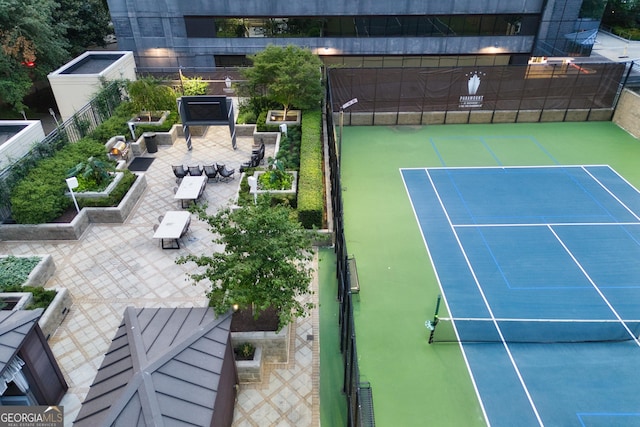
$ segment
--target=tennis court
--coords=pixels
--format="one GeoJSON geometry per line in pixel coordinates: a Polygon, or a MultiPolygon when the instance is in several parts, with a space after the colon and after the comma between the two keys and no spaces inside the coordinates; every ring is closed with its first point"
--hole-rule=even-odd
{"type": "Polygon", "coordinates": [[[635,189],[640,182],[640,143],[611,123],[539,124],[408,127],[345,127],[341,176],[345,206],[345,231],[350,254],[357,258],[361,292],[356,298],[355,315],[361,376],[372,384],[377,425],[605,426],[640,425],[640,387],[636,372],[640,359],[638,339],[640,316],[640,196],[635,189]],[[433,319],[438,294],[444,296],[435,333],[436,343],[428,344],[430,333],[424,322],[433,319]]]}
{"type": "Polygon", "coordinates": [[[576,166],[572,167],[465,168],[409,169],[401,172],[436,271],[451,318],[435,322],[434,335],[436,341],[463,342],[463,351],[490,425],[570,425],[577,420],[588,426],[640,425],[640,384],[632,373],[640,360],[639,322],[640,316],[640,223],[640,194],[608,166],[576,166]],[[599,386],[607,382],[616,385],[602,394],[599,386]]]}

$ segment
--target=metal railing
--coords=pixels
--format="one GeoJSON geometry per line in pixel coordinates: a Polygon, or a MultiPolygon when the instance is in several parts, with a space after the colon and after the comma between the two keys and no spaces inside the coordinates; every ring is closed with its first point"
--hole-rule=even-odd
{"type": "Polygon", "coordinates": [[[100,124],[113,115],[114,110],[124,100],[120,82],[112,82],[101,90],[97,96],[70,118],[60,124],[41,141],[37,143],[22,157],[0,172],[0,222],[6,221],[11,215],[10,194],[13,187],[41,160],[49,157],[69,143],[77,142],[97,128],[100,124]]]}

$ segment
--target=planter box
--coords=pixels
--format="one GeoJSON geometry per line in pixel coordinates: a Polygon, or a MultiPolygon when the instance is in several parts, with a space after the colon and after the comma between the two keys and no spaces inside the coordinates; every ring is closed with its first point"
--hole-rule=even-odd
{"type": "MultiPolygon", "coordinates": [[[[287,190],[265,190],[257,189],[257,193],[260,194],[268,193],[271,194],[295,194],[297,190],[297,177],[298,179],[297,171],[284,171],[287,173],[293,175],[292,188],[287,190]]],[[[257,179],[262,175],[268,171],[255,171],[253,176],[257,179]]]]}
{"type": "Polygon", "coordinates": [[[83,208],[80,212],[70,223],[26,224],[0,224],[0,240],[28,241],[33,240],[78,240],[86,230],[91,222],[96,223],[122,223],[128,216],[146,188],[146,179],[144,174],[138,174],[138,177],[119,205],[115,207],[98,208],[98,207],[83,208]]]}
{"type": "Polygon", "coordinates": [[[285,326],[280,332],[236,332],[231,332],[232,344],[234,347],[241,343],[249,342],[257,348],[261,346],[262,352],[262,360],[266,363],[287,363],[289,350],[289,327],[285,326]]]}
{"type": "Polygon", "coordinates": [[[284,110],[269,110],[265,122],[268,125],[278,125],[282,124],[293,125],[300,125],[301,121],[301,110],[293,110],[287,111],[287,116],[288,117],[284,118],[284,110]]]}
{"type": "MultiPolygon", "coordinates": [[[[16,258],[23,258],[38,257],[41,259],[29,274],[22,286],[32,286],[30,287],[44,286],[48,280],[52,277],[56,269],[56,267],[52,256],[48,254],[42,255],[36,254],[32,255],[19,256],[16,258]]],[[[8,256],[3,254],[0,258],[5,258],[8,256]]]]}
{"type": "Polygon", "coordinates": [[[55,298],[47,308],[39,320],[38,323],[47,341],[53,334],[63,321],[71,308],[72,302],[71,295],[66,288],[55,288],[56,292],[57,292],[55,298]]]}
{"type": "Polygon", "coordinates": [[[258,383],[262,381],[262,349],[260,346],[256,346],[253,360],[237,360],[236,365],[238,377],[240,383],[258,383]]]}
{"type": "MultiPolygon", "coordinates": [[[[110,184],[104,190],[99,192],[95,191],[74,192],[76,198],[95,198],[108,197],[113,190],[116,186],[121,180],[125,174],[122,172],[116,172],[114,178],[110,184]]],[[[71,199],[71,193],[66,191],[65,195],[71,199]]]]}

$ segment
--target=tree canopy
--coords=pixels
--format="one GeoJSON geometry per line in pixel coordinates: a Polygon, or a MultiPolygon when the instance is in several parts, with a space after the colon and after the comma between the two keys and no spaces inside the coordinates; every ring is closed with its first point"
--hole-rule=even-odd
{"type": "Polygon", "coordinates": [[[323,93],[321,71],[322,61],[308,49],[292,45],[284,47],[270,45],[262,51],[252,56],[253,66],[243,71],[243,76],[249,82],[247,87],[250,96],[265,96],[269,99],[283,105],[285,112],[291,107],[296,107],[302,109],[317,107],[322,99],[323,93]]]}
{"type": "Polygon", "coordinates": [[[109,31],[109,14],[102,0],[0,0],[0,104],[6,103],[16,111],[24,110],[23,98],[31,91],[33,81],[46,79],[47,74],[62,65],[72,57],[80,53],[89,45],[104,45],[104,38],[109,31]]]}
{"type": "Polygon", "coordinates": [[[24,109],[22,101],[24,97],[30,90],[32,79],[42,79],[52,70],[58,67],[68,59],[68,43],[64,37],[65,29],[61,23],[54,22],[52,15],[57,6],[53,0],[1,0],[0,5],[0,41],[2,48],[0,54],[0,100],[10,105],[17,111],[24,109]]]}
{"type": "Polygon", "coordinates": [[[267,197],[260,199],[258,204],[234,210],[227,208],[220,210],[214,215],[207,215],[202,207],[198,211],[200,219],[208,223],[214,237],[213,241],[221,250],[201,256],[189,255],[178,259],[178,263],[194,262],[200,268],[189,276],[196,284],[207,279],[212,285],[207,294],[211,305],[217,314],[225,313],[235,305],[241,308],[253,308],[255,317],[268,308],[274,308],[279,314],[279,329],[290,323],[294,317],[303,317],[313,307],[312,303],[301,301],[303,297],[312,294],[310,287],[312,275],[310,264],[312,257],[310,235],[292,217],[290,208],[283,206],[271,207],[267,197]]]}
{"type": "Polygon", "coordinates": [[[90,46],[105,46],[105,38],[111,31],[109,26],[110,20],[110,14],[103,0],[56,0],[58,7],[54,10],[53,17],[54,21],[59,23],[65,28],[65,32],[64,36],[69,44],[69,52],[71,56],[76,56],[82,53],[90,46]]]}

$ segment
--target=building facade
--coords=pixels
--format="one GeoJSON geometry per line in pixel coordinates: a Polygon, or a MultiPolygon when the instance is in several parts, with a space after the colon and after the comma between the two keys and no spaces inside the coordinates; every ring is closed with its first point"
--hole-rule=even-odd
{"type": "Polygon", "coordinates": [[[326,64],[369,67],[487,65],[526,64],[532,56],[572,56],[589,54],[592,41],[584,36],[584,30],[597,28],[607,0],[562,0],[457,0],[453,1],[407,0],[400,2],[377,0],[308,0],[297,2],[285,2],[274,0],[107,0],[120,49],[133,51],[139,71],[171,72],[180,68],[193,71],[248,64],[246,56],[260,51],[270,44],[279,45],[294,44],[307,47],[322,57],[326,64]]]}

